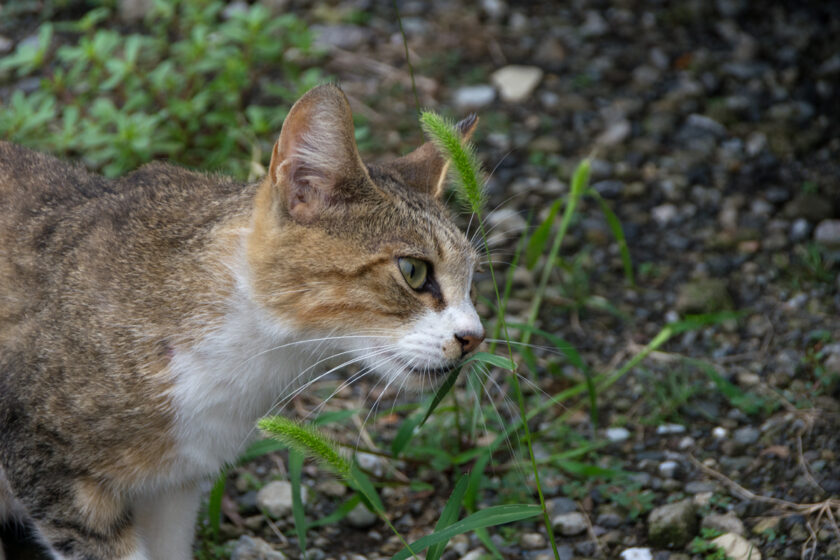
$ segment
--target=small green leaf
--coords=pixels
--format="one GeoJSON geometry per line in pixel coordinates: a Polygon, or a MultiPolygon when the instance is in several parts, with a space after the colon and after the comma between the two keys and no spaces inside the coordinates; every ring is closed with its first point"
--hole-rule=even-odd
{"type": "Polygon", "coordinates": [[[498,367],[512,372],[516,370],[516,364],[509,358],[485,352],[478,352],[463,362],[461,365],[476,361],[498,367]]]}

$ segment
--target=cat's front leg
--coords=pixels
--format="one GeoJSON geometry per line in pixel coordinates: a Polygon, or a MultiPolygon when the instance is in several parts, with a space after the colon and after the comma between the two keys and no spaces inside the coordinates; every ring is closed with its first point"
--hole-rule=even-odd
{"type": "Polygon", "coordinates": [[[200,501],[200,491],[197,484],[189,484],[142,497],[135,502],[134,510],[137,529],[141,539],[145,543],[151,560],[187,560],[192,557],[191,548],[194,536],[194,529],[200,501]]]}

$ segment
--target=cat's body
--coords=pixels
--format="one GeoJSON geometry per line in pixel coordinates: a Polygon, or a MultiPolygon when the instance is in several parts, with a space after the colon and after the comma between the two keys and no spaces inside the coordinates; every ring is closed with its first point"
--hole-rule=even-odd
{"type": "Polygon", "coordinates": [[[114,183],[41,154],[0,142],[0,519],[17,516],[32,522],[57,559],[188,559],[199,496],[197,487],[240,453],[257,419],[310,375],[321,356],[337,353],[385,376],[388,383],[418,387],[431,381],[479,343],[484,334],[468,296],[475,254],[437,201],[446,165],[430,144],[386,166],[363,166],[353,143],[349,107],[338,88],[323,85],[303,97],[291,111],[273,154],[268,177],[257,186],[154,163],[114,183]],[[421,269],[424,285],[409,286],[421,269]]]}

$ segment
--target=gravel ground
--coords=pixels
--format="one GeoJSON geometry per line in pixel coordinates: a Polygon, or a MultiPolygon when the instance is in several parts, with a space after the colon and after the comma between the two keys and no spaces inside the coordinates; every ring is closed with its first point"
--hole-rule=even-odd
{"type": "MultiPolygon", "coordinates": [[[[537,456],[584,444],[591,433],[606,445],[585,460],[632,474],[620,482],[583,481],[561,469],[547,468],[542,477],[562,558],[708,559],[697,540],[723,539],[731,558],[840,558],[840,276],[840,3],[719,1],[513,2],[484,0],[468,7],[442,0],[399,3],[414,68],[419,103],[456,117],[475,110],[480,116],[477,151],[492,172],[488,185],[495,256],[501,262],[509,260],[524,229],[542,219],[551,203],[568,190],[568,178],[581,157],[592,156],[592,186],[612,205],[625,230],[637,277],[633,287],[624,279],[618,247],[597,204],[585,201],[562,249],[569,266],[554,277],[540,321],[541,327],[571,342],[600,372],[638,352],[664,325],[691,314],[733,309],[742,313],[737,320],[679,335],[599,397],[599,426],[592,427],[589,415],[571,409],[565,420],[569,434],[549,427],[538,435],[537,456]],[[721,374],[717,382],[685,357],[704,360],[721,374]]],[[[370,129],[367,156],[373,160],[396,154],[421,140],[405,53],[392,3],[360,0],[312,8],[302,1],[278,2],[314,24],[328,53],[324,70],[337,78],[370,129]],[[354,14],[366,14],[364,24],[351,24],[354,14]]],[[[269,455],[231,472],[221,533],[235,559],[299,557],[284,483],[281,455],[269,455]]],[[[451,489],[451,473],[403,462],[395,466],[369,455],[367,469],[393,480],[420,480],[432,486],[418,491],[398,484],[381,492],[397,528],[413,539],[430,531],[451,489]]],[[[358,509],[347,520],[309,531],[309,559],[387,559],[401,546],[382,522],[358,509]]],[[[544,526],[522,523],[493,537],[506,558],[550,559],[544,526]]],[[[307,515],[315,520],[334,510],[346,491],[314,467],[306,466],[307,515]]],[[[401,419],[399,412],[369,421],[361,435],[338,435],[361,447],[386,449],[401,419]]],[[[554,394],[574,383],[576,374],[538,348],[538,363],[562,374],[540,376],[539,388],[554,394]]],[[[536,280],[522,269],[516,273],[508,320],[524,319],[536,280]]],[[[503,456],[493,466],[486,504],[500,503],[515,466],[503,456]]],[[[443,558],[480,559],[484,550],[475,536],[455,538],[443,558]]],[[[370,388],[361,383],[334,396],[331,408],[357,408],[370,388]]],[[[301,414],[314,409],[338,382],[330,381],[294,405],[301,414]]],[[[533,427],[540,430],[565,411],[558,409],[533,427]]],[[[483,293],[489,293],[486,275],[478,280],[483,293]]],[[[393,405],[393,395],[383,396],[383,407],[393,405]]]]}

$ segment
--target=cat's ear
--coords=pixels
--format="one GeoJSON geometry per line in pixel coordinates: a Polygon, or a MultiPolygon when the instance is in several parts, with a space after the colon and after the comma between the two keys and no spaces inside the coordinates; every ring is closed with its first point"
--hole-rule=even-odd
{"type": "Polygon", "coordinates": [[[303,223],[314,221],[325,208],[349,196],[348,188],[367,178],[367,172],[358,152],[355,141],[351,110],[344,94],[337,86],[326,84],[312,89],[295,103],[284,122],[280,136],[274,147],[269,168],[269,178],[282,197],[286,208],[293,219],[303,223]]]}
{"type": "MultiPolygon", "coordinates": [[[[446,175],[449,163],[432,142],[427,142],[408,154],[390,162],[390,166],[398,171],[408,186],[427,193],[436,198],[440,198],[444,190],[446,175]]],[[[469,140],[479,121],[477,115],[472,114],[456,124],[463,141],[469,140]]]]}

